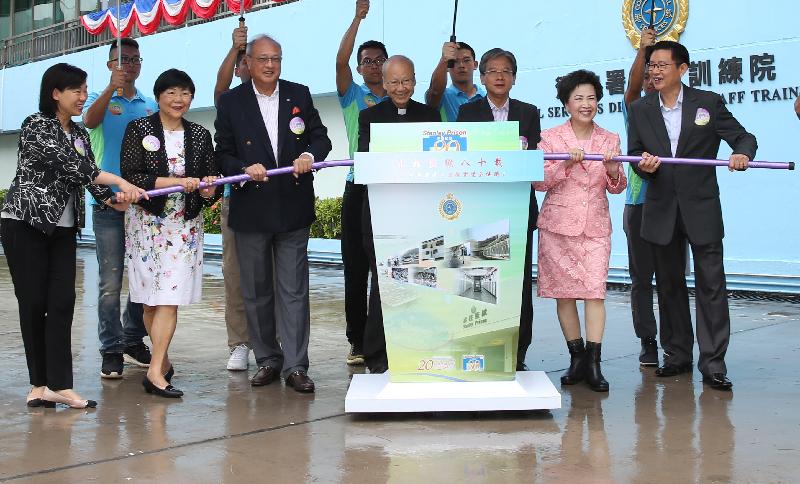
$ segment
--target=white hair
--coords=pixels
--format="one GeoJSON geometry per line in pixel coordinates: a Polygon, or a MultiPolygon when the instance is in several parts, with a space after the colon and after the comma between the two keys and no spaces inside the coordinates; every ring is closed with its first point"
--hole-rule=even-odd
{"type": "Polygon", "coordinates": [[[268,41],[274,44],[282,51],[282,47],[280,43],[272,37],[266,34],[258,34],[250,40],[247,44],[246,49],[246,55],[252,55],[252,50],[253,46],[256,42],[263,41],[268,41]]]}

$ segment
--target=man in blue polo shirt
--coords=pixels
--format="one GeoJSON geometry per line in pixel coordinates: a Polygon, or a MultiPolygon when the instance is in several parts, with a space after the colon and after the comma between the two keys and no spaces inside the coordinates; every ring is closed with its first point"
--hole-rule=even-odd
{"type": "MultiPolygon", "coordinates": [[[[641,366],[658,366],[657,325],[653,304],[653,286],[652,281],[655,271],[654,253],[651,244],[640,236],[643,206],[648,182],[637,175],[629,164],[625,206],[623,216],[623,228],[626,235],[628,248],[629,272],[631,280],[631,292],[630,301],[633,324],[636,336],[641,339],[641,349],[639,359],[641,366]]],[[[645,28],[641,32],[640,46],[629,73],[629,81],[624,97],[623,114],[627,128],[627,107],[642,96],[642,92],[649,94],[655,90],[645,63],[647,49],[655,43],[656,35],[653,29],[645,28]]]]}
{"type": "Polygon", "coordinates": [[[478,66],[473,48],[464,42],[445,42],[442,48],[442,55],[432,74],[429,88],[426,92],[425,97],[426,104],[440,110],[442,121],[447,122],[453,122],[457,119],[460,106],[466,103],[485,97],[486,93],[485,87],[474,84],[474,72],[478,66]],[[445,89],[447,72],[449,72],[452,84],[445,89]],[[449,60],[454,60],[454,66],[448,69],[447,64],[449,60]]]}
{"type": "MultiPolygon", "coordinates": [[[[98,333],[102,358],[101,378],[122,378],[123,360],[141,367],[149,366],[151,353],[142,340],[147,334],[143,321],[143,310],[141,304],[128,302],[121,321],[120,316],[120,296],[124,266],[125,245],[124,212],[96,203],[92,200],[93,211],[92,216],[99,270],[98,333]]],[[[97,164],[103,170],[120,176],[120,147],[127,126],[130,121],[152,114],[159,109],[154,99],[144,96],[134,85],[140,73],[142,59],[140,55],[138,43],[131,38],[124,38],[118,51],[116,42],[111,44],[107,66],[111,73],[111,80],[103,91],[90,94],[84,106],[83,121],[90,134],[92,148],[97,164]],[[122,67],[118,69],[118,62],[121,58],[122,67]],[[118,95],[118,89],[122,89],[122,95],[118,95]]]]}
{"type": "MultiPolygon", "coordinates": [[[[351,347],[346,359],[348,365],[364,365],[363,338],[367,315],[367,290],[370,270],[368,258],[363,244],[362,227],[362,210],[365,191],[364,185],[355,184],[352,167],[347,175],[342,205],[341,222],[342,227],[341,250],[344,267],[346,334],[351,347]]],[[[343,111],[345,125],[349,143],[349,152],[351,159],[358,146],[358,123],[360,111],[377,104],[386,99],[386,91],[383,86],[382,67],[388,56],[385,45],[372,39],[358,46],[356,71],[362,76],[364,82],[361,86],[355,83],[349,63],[355,44],[355,40],[361,21],[366,18],[369,10],[369,0],[357,0],[354,18],[342,38],[336,58],[336,80],[337,92],[343,111]]]]}

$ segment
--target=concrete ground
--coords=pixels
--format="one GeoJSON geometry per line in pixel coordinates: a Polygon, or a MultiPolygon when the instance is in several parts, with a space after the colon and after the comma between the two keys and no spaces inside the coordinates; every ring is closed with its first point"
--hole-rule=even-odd
{"type": "MultiPolygon", "coordinates": [[[[174,383],[187,393],[182,400],[167,400],[146,394],[140,384],[144,371],[127,365],[123,380],[100,380],[96,328],[97,266],[92,250],[79,250],[78,297],[73,332],[75,388],[86,397],[100,401],[97,410],[26,409],[25,396],[29,388],[15,298],[4,258],[0,258],[0,423],[0,482],[161,482],[172,483],[261,482],[444,483],[467,482],[675,482],[798,482],[796,466],[800,456],[800,378],[794,366],[800,356],[800,303],[731,299],[732,335],[727,361],[735,391],[726,393],[704,388],[699,373],[661,380],[638,365],[638,341],[632,332],[627,293],[611,291],[607,301],[608,315],[603,370],[612,387],[608,395],[594,393],[583,385],[562,388],[562,408],[551,412],[439,414],[345,415],[344,399],[353,370],[343,363],[348,348],[344,334],[342,272],[338,268],[312,267],[311,375],[317,384],[317,394],[301,395],[279,383],[251,389],[246,372],[225,371],[227,355],[222,281],[218,264],[208,261],[203,302],[181,310],[171,354],[177,372],[174,383]]],[[[534,342],[526,363],[533,369],[545,370],[555,383],[568,360],[552,300],[535,300],[534,342]]]]}

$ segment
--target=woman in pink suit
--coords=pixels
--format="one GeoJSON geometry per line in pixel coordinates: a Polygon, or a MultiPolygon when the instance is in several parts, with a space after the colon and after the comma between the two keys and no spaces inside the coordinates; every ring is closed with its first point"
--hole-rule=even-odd
{"type": "Polygon", "coordinates": [[[570,367],[561,378],[562,385],[575,384],[585,379],[594,391],[608,391],[609,387],[600,370],[601,344],[605,322],[604,302],[611,245],[611,224],[606,193],[619,194],[626,188],[626,179],[620,163],[611,160],[621,151],[619,136],[600,127],[593,122],[603,91],[598,75],[585,70],[578,70],[561,78],[557,85],[557,96],[571,116],[568,122],[544,131],[538,148],[545,152],[569,152],[571,159],[564,161],[545,161],[545,180],[534,184],[536,190],[547,192],[538,219],[539,237],[538,260],[538,296],[557,299],[557,314],[571,357],[570,367]],[[584,348],[576,302],[579,298],[585,301],[586,344],[584,348]],[[604,154],[604,162],[584,161],[584,153],[604,154]]]}

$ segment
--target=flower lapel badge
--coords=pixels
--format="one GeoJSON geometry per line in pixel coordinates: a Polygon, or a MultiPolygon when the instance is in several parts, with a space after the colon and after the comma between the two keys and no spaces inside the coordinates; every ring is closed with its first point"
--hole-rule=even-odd
{"type": "Polygon", "coordinates": [[[698,108],[696,112],[695,124],[699,126],[704,126],[709,123],[711,118],[710,113],[706,109],[702,108],[698,108]]]}

